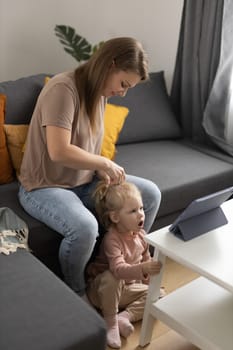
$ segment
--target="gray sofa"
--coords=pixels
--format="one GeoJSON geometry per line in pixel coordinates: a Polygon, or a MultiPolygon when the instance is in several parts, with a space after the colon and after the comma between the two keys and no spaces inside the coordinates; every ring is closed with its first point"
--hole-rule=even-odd
{"type": "MultiPolygon", "coordinates": [[[[108,102],[125,106],[129,108],[129,113],[118,140],[115,161],[124,166],[127,173],[147,178],[155,182],[162,192],[162,200],[158,215],[151,230],[170,224],[187,205],[194,199],[199,197],[233,185],[233,168],[232,159],[213,146],[202,146],[182,137],[182,131],[173,112],[167,92],[163,72],[150,73],[150,81],[138,85],[134,88],[129,90],[125,98],[115,97],[111,98],[108,102]]],[[[62,277],[57,254],[61,239],[60,235],[43,224],[28,215],[19,204],[17,194],[19,184],[15,181],[8,184],[0,185],[0,207],[7,206],[11,208],[26,221],[30,229],[29,240],[29,245],[34,255],[59,276],[62,277]]],[[[28,124],[30,120],[37,97],[44,84],[46,74],[37,75],[0,83],[0,93],[7,95],[5,124],[28,124]]]]}
{"type": "MultiPolygon", "coordinates": [[[[198,145],[189,140],[182,137],[182,131],[173,112],[167,92],[163,71],[150,74],[150,81],[138,85],[134,88],[129,90],[125,98],[115,97],[111,98],[108,102],[129,107],[129,113],[118,140],[115,161],[124,166],[127,173],[147,178],[155,182],[161,190],[162,198],[160,210],[151,230],[170,224],[193,199],[222,189],[233,185],[233,165],[229,156],[214,147],[198,145]]],[[[8,184],[0,185],[0,207],[7,206],[13,209],[28,225],[30,229],[29,240],[29,245],[34,255],[59,276],[62,277],[58,257],[58,250],[61,240],[60,235],[26,213],[19,204],[17,194],[19,184],[15,181],[8,184]]],[[[0,93],[7,95],[5,124],[28,124],[30,120],[37,97],[44,84],[44,80],[47,74],[37,75],[0,83],[0,93]]]]}
{"type": "MultiPolygon", "coordinates": [[[[172,110],[169,98],[166,89],[163,72],[151,73],[150,81],[138,85],[134,88],[129,90],[125,98],[112,97],[109,102],[129,107],[129,113],[118,141],[115,161],[124,167],[127,173],[147,178],[155,182],[161,190],[162,200],[158,215],[151,230],[170,224],[187,205],[194,199],[233,185],[233,165],[228,157],[214,147],[198,145],[187,139],[183,138],[181,129],[172,110]]],[[[58,250],[61,240],[61,236],[40,222],[29,216],[20,206],[17,195],[18,189],[18,184],[16,180],[8,184],[0,185],[0,207],[7,206],[14,210],[28,225],[30,230],[29,237],[29,245],[33,254],[58,276],[62,277],[58,259],[58,250]]],[[[12,81],[0,83],[0,93],[7,94],[7,102],[5,123],[12,124],[28,124],[30,120],[37,97],[44,84],[45,75],[41,74],[12,81]]],[[[97,349],[97,343],[94,347],[97,349]]]]}

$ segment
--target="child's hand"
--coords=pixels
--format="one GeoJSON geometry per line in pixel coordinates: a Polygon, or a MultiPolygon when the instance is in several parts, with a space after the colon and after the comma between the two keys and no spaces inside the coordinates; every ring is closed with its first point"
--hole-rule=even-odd
{"type": "Polygon", "coordinates": [[[146,278],[147,275],[154,275],[159,273],[162,266],[161,262],[153,260],[152,260],[145,262],[141,263],[142,267],[143,274],[146,278]]]}

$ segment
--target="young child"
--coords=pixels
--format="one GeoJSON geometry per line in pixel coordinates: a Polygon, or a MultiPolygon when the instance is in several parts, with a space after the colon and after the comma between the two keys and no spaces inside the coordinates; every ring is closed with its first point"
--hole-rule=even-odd
{"type": "Polygon", "coordinates": [[[99,253],[93,262],[88,266],[87,271],[88,281],[87,294],[90,301],[96,308],[100,310],[106,322],[107,328],[107,342],[110,347],[115,348],[121,348],[121,340],[120,335],[126,338],[135,330],[132,323],[142,319],[148,288],[149,276],[159,273],[161,268],[161,262],[152,260],[150,255],[148,245],[144,239],[145,232],[143,228],[145,217],[141,195],[137,187],[133,183],[124,182],[118,185],[110,185],[100,182],[98,185],[94,194],[96,211],[100,221],[107,230],[100,245],[99,253]]]}

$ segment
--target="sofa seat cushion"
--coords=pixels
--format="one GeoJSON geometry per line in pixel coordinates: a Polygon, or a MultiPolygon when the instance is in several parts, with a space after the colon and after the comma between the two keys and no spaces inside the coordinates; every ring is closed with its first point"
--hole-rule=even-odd
{"type": "Polygon", "coordinates": [[[119,145],[116,157],[116,162],[123,166],[128,174],[139,176],[150,179],[157,184],[162,193],[162,199],[158,217],[167,215],[184,209],[193,199],[215,192],[224,188],[232,186],[233,172],[233,164],[231,164],[199,151],[189,146],[184,142],[176,140],[177,141],[158,141],[124,145],[119,145]]]}
{"type": "Polygon", "coordinates": [[[23,249],[21,249],[16,252],[7,256],[0,254],[0,293],[1,301],[0,324],[0,348],[6,350],[20,349],[47,350],[87,350],[92,349],[101,350],[105,350],[105,327],[103,319],[87,304],[38,260],[31,254],[23,249]]]}

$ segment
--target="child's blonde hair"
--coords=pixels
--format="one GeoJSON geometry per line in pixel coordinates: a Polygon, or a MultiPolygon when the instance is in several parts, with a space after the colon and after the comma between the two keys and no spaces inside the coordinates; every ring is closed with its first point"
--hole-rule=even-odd
{"type": "Polygon", "coordinates": [[[141,199],[141,194],[139,190],[133,183],[126,182],[120,183],[122,184],[108,185],[104,181],[100,181],[97,186],[93,195],[95,203],[95,209],[97,213],[99,220],[103,226],[107,229],[112,223],[110,216],[110,211],[117,211],[121,209],[124,205],[125,201],[129,198],[137,198],[141,199]]]}

